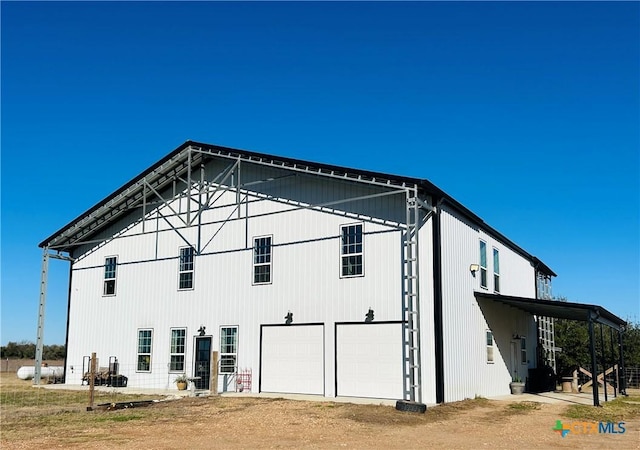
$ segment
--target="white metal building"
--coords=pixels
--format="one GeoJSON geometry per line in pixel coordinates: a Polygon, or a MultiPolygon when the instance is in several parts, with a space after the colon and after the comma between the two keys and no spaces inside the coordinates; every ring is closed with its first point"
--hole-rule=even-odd
{"type": "Polygon", "coordinates": [[[514,374],[526,379],[530,368],[536,367],[540,354],[537,318],[529,312],[500,302],[501,298],[539,299],[538,280],[556,276],[549,268],[427,180],[357,170],[187,141],[160,161],[42,242],[44,257],[39,336],[41,340],[48,257],[64,257],[71,261],[67,338],[66,383],[81,384],[88,356],[96,351],[102,367],[117,358],[120,373],[128,377],[128,386],[172,388],[176,375],[200,376],[197,387],[209,390],[213,371],[220,373],[218,390],[236,390],[237,373],[251,374],[251,391],[401,399],[430,403],[506,394],[514,374]],[[219,367],[210,367],[212,350],[220,353],[219,367]]]}

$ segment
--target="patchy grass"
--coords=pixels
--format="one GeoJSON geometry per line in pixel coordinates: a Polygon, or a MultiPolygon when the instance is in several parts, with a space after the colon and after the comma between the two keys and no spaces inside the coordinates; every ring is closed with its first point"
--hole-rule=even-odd
{"type": "Polygon", "coordinates": [[[447,403],[428,408],[424,414],[420,414],[409,412],[401,412],[387,406],[361,405],[345,404],[334,404],[334,407],[343,407],[341,418],[348,419],[362,424],[379,425],[408,426],[416,426],[428,423],[441,422],[456,418],[462,412],[478,408],[488,407],[491,403],[488,399],[480,397],[473,399],[467,399],[463,401],[447,403]]]}
{"type": "Polygon", "coordinates": [[[511,412],[514,414],[523,413],[528,413],[541,408],[541,404],[539,402],[527,401],[520,402],[512,403],[507,406],[506,411],[511,412]]]}
{"type": "Polygon", "coordinates": [[[623,421],[640,417],[640,396],[632,396],[626,397],[621,396],[611,401],[602,403],[600,408],[591,406],[581,405],[573,405],[568,407],[565,411],[564,415],[568,418],[594,421],[611,422],[623,421]]]}

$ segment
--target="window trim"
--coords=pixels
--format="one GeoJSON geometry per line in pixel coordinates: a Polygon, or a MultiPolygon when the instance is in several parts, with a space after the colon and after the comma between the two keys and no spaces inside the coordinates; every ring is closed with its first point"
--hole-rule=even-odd
{"type": "Polygon", "coordinates": [[[354,222],[356,223],[340,224],[339,240],[339,252],[340,256],[339,263],[339,271],[340,279],[345,279],[363,277],[365,276],[364,251],[364,241],[365,231],[364,222],[354,222]],[[346,228],[353,226],[361,226],[361,251],[353,253],[343,253],[344,248],[343,237],[343,230],[346,228]],[[357,274],[349,275],[343,275],[343,260],[345,257],[357,256],[361,256],[361,273],[357,274]]]}
{"type": "Polygon", "coordinates": [[[137,328],[136,356],[136,373],[152,373],[152,364],[153,342],[153,336],[154,332],[153,328],[137,328]],[[149,352],[140,352],[140,331],[150,331],[150,337],[149,352]],[[148,356],[149,360],[148,362],[149,368],[148,370],[140,370],[140,356],[148,356]]]}
{"type": "Polygon", "coordinates": [[[491,330],[487,329],[485,331],[486,360],[486,364],[495,364],[495,339],[491,330]],[[489,338],[491,339],[491,343],[489,343],[489,338]]]}
{"type": "Polygon", "coordinates": [[[178,265],[178,291],[187,291],[195,289],[195,257],[196,255],[194,246],[179,246],[178,265]],[[192,268],[189,270],[182,270],[182,259],[183,258],[182,253],[183,249],[190,249],[192,250],[191,261],[192,268]],[[191,274],[191,283],[190,287],[181,288],[181,275],[189,273],[191,274]]]}
{"type": "Polygon", "coordinates": [[[117,292],[117,281],[118,255],[112,255],[104,257],[103,274],[103,292],[102,297],[111,297],[116,296],[117,292]],[[107,278],[107,261],[111,259],[115,259],[113,274],[114,272],[113,278],[107,278]],[[113,281],[113,293],[107,293],[107,281],[113,281]]]}
{"type": "Polygon", "coordinates": [[[480,281],[480,287],[483,289],[488,289],[488,281],[487,260],[487,256],[486,251],[487,247],[487,243],[484,239],[480,239],[479,250],[480,281]],[[482,262],[483,256],[483,243],[484,245],[484,255],[485,265],[483,266],[482,262]],[[485,282],[483,286],[483,276],[485,282]]]}
{"type": "Polygon", "coordinates": [[[494,293],[500,293],[500,263],[499,265],[500,258],[500,254],[499,249],[493,247],[493,264],[494,286],[494,293]]]}
{"type": "Polygon", "coordinates": [[[187,327],[171,327],[170,330],[169,355],[169,373],[186,373],[186,365],[187,343],[187,327]],[[183,337],[183,352],[172,352],[173,348],[173,331],[180,331],[181,329],[184,333],[183,337]],[[183,358],[182,364],[183,366],[182,370],[172,369],[172,360],[173,356],[182,356],[183,358]]]}
{"type": "Polygon", "coordinates": [[[272,284],[273,280],[273,235],[264,235],[260,236],[253,236],[252,261],[252,285],[265,285],[272,284]],[[256,247],[257,249],[256,241],[259,239],[266,239],[269,239],[269,263],[256,263],[256,247]],[[256,282],[256,267],[263,267],[268,265],[269,269],[269,281],[256,282]]]}
{"type": "Polygon", "coordinates": [[[238,366],[238,358],[239,336],[239,325],[224,325],[220,326],[219,335],[220,336],[219,343],[219,347],[220,351],[219,355],[220,359],[220,363],[218,369],[218,374],[222,375],[236,373],[238,366]],[[235,352],[223,352],[222,329],[235,329],[235,352]],[[224,356],[234,356],[235,365],[233,366],[235,371],[230,372],[221,370],[223,367],[222,362],[224,356]]]}

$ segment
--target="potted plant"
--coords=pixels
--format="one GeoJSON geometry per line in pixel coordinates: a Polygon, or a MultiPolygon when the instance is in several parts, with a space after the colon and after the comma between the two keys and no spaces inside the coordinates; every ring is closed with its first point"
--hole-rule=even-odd
{"type": "Polygon", "coordinates": [[[523,394],[525,387],[525,383],[524,383],[519,375],[515,375],[514,377],[513,375],[512,381],[510,385],[511,394],[516,395],[518,395],[523,394]]]}
{"type": "Polygon", "coordinates": [[[188,380],[185,374],[184,374],[177,376],[174,381],[176,383],[178,390],[186,390],[187,388],[188,380]]]}

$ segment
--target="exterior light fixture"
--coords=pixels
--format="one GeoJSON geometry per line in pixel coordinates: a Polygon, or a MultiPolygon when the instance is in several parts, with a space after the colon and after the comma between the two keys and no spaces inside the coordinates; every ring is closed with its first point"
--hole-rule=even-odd
{"type": "Polygon", "coordinates": [[[204,325],[200,325],[202,326],[198,329],[199,335],[200,336],[205,336],[206,328],[204,325]]]}
{"type": "Polygon", "coordinates": [[[470,271],[475,275],[476,272],[479,271],[479,264],[471,264],[469,268],[470,271]]]}
{"type": "Polygon", "coordinates": [[[292,323],[293,319],[293,314],[289,310],[287,314],[284,318],[286,319],[285,322],[286,325],[290,325],[292,323]]]}
{"type": "Polygon", "coordinates": [[[518,334],[519,333],[515,333],[512,335],[512,339],[514,340],[518,340],[523,338],[524,337],[518,334]]]}
{"type": "Polygon", "coordinates": [[[374,312],[371,307],[370,307],[365,317],[365,322],[368,323],[372,322],[374,319],[374,312]]]}

